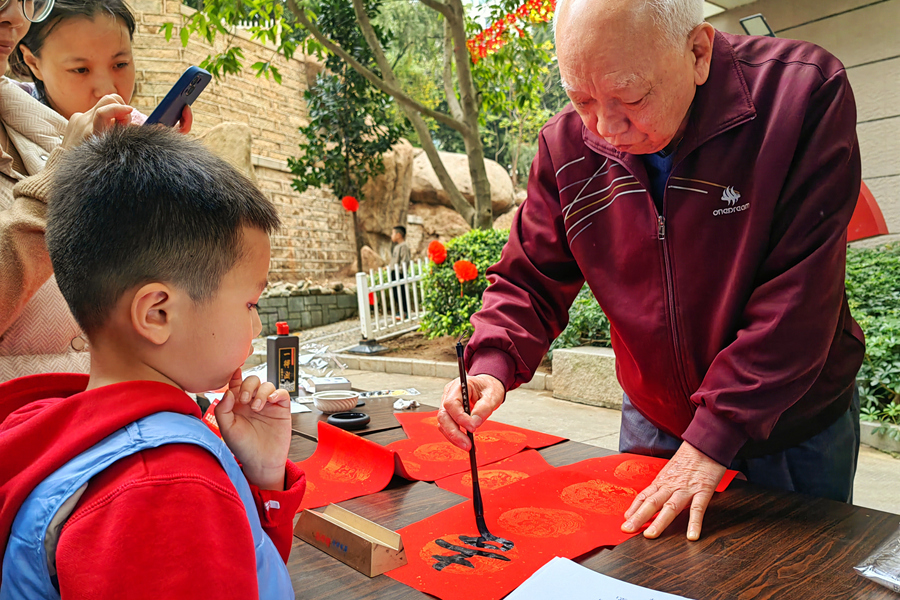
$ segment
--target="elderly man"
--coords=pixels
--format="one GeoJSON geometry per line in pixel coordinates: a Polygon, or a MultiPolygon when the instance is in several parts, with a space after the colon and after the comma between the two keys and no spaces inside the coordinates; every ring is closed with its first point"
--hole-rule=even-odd
{"type": "Polygon", "coordinates": [[[680,511],[690,506],[687,539],[699,539],[703,514],[726,467],[738,468],[752,483],[850,501],[858,447],[858,399],[854,379],[864,354],[863,334],[850,315],[844,292],[846,231],[861,183],[853,96],[841,63],[819,47],[798,41],[725,35],[703,21],[701,0],[565,0],[556,8],[559,72],[572,104],[544,125],[529,180],[528,197],[516,217],[501,261],[491,269],[483,309],[471,319],[476,330],[467,348],[470,394],[475,401],[471,417],[462,412],[458,380],[446,387],[438,420],[445,437],[467,450],[466,430],[473,431],[503,402],[506,391],[530,379],[551,342],[567,324],[567,309],[586,280],[610,321],[619,381],[625,391],[619,450],[672,458],[651,486],[641,492],[624,516],[623,531],[636,531],[658,514],[643,534],[658,537],[680,511]]]}

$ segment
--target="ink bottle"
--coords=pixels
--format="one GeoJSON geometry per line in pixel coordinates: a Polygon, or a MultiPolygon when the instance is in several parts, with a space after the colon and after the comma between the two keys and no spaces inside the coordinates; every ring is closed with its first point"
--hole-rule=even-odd
{"type": "Polygon", "coordinates": [[[289,327],[287,322],[276,322],[276,335],[267,337],[267,380],[272,383],[278,388],[288,391],[291,397],[298,397],[298,367],[299,337],[289,335],[289,327]]]}

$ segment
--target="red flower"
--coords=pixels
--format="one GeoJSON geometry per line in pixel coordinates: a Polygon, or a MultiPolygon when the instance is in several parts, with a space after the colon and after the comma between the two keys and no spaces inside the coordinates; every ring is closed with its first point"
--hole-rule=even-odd
{"type": "Polygon", "coordinates": [[[427,251],[428,257],[434,264],[441,264],[447,259],[447,252],[445,247],[439,240],[434,240],[429,245],[427,251]]]}
{"type": "Polygon", "coordinates": [[[373,292],[369,292],[368,295],[368,302],[370,306],[374,306],[375,304],[375,297],[373,292]]]}
{"type": "Polygon", "coordinates": [[[359,207],[359,203],[357,199],[351,196],[344,196],[341,202],[344,209],[348,211],[353,213],[357,212],[359,207]]]}
{"type": "Polygon", "coordinates": [[[466,260],[459,260],[454,263],[453,268],[457,278],[461,283],[474,280],[478,275],[478,269],[474,264],[466,260]]]}

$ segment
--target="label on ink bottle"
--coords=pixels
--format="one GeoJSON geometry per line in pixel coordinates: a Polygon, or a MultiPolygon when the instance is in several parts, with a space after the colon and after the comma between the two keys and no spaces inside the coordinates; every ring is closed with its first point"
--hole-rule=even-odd
{"type": "Polygon", "coordinates": [[[278,348],[278,388],[283,389],[289,392],[296,392],[297,378],[297,373],[296,350],[293,348],[278,348]]]}

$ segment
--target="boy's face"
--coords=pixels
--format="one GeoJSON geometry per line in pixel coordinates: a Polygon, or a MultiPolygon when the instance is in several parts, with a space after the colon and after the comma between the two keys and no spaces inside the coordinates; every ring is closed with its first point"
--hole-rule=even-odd
{"type": "Polygon", "coordinates": [[[217,389],[228,383],[235,370],[241,367],[252,351],[252,340],[260,334],[262,328],[256,305],[266,285],[270,256],[270,247],[268,235],[259,229],[243,227],[243,254],[235,266],[225,275],[215,296],[208,302],[194,305],[188,316],[190,323],[185,327],[181,327],[176,352],[181,355],[181,377],[175,379],[187,392],[199,392],[217,389]]]}
{"type": "Polygon", "coordinates": [[[391,237],[391,241],[394,243],[399,243],[403,241],[404,239],[401,233],[397,230],[393,230],[392,233],[391,237]]]}

